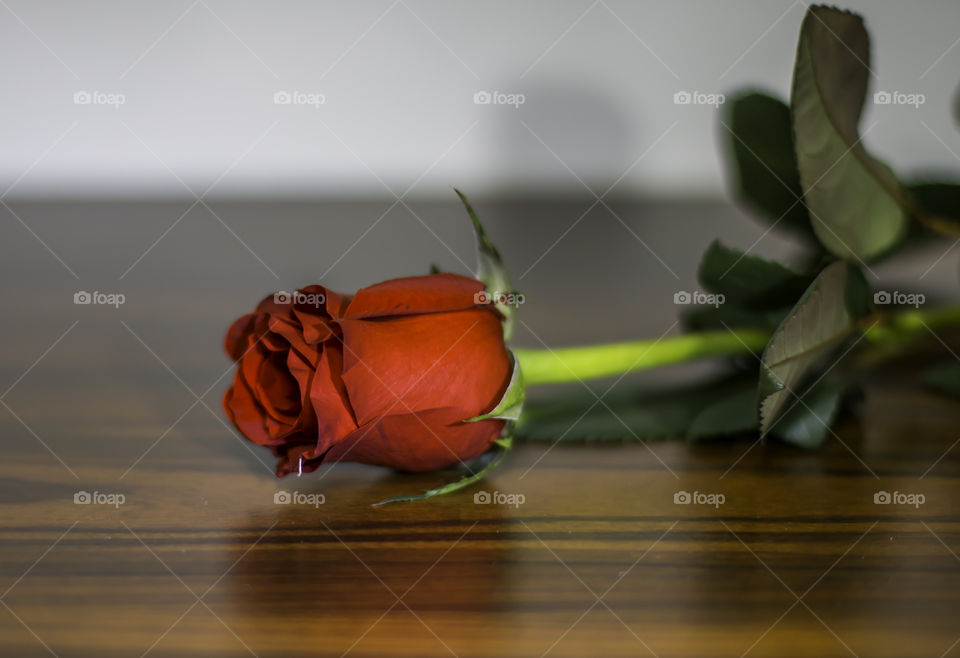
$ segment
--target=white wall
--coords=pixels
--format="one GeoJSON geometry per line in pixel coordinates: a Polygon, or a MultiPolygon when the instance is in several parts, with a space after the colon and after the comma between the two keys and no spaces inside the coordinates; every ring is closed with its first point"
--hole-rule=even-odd
{"type": "MultiPolygon", "coordinates": [[[[0,111],[0,195],[171,196],[211,189],[210,195],[387,195],[411,188],[412,197],[448,196],[452,184],[475,193],[586,193],[571,170],[598,193],[619,177],[646,151],[613,191],[614,195],[722,194],[719,113],[707,106],[675,106],[672,95],[679,90],[729,93],[748,84],[787,95],[803,3],[788,1],[626,2],[622,0],[484,1],[271,2],[212,0],[165,2],[86,2],[7,0],[0,4],[0,68],[6,92],[0,111]],[[480,89],[525,94],[523,107],[475,105],[472,96],[480,89]],[[324,95],[322,106],[275,105],[274,93],[284,90],[324,95]],[[74,104],[74,93],[82,90],[124,95],[121,106],[74,104]]],[[[960,172],[960,142],[951,104],[960,72],[960,3],[949,0],[856,2],[849,5],[865,14],[874,44],[872,88],[924,93],[925,106],[869,106],[862,125],[873,125],[866,144],[903,174],[928,164],[960,172]]]]}

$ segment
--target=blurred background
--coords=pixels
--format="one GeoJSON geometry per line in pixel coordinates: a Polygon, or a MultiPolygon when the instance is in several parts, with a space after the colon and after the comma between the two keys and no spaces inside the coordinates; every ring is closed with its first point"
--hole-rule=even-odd
{"type": "MultiPolygon", "coordinates": [[[[469,194],[526,298],[515,340],[526,347],[661,336],[679,331],[674,293],[695,289],[698,257],[713,238],[767,257],[791,259],[794,244],[729,200],[727,99],[743,89],[761,89],[787,99],[804,2],[639,2],[575,0],[470,3],[423,0],[264,3],[209,0],[155,3],[2,0],[0,7],[5,101],[0,110],[4,149],[0,150],[0,303],[9,309],[2,366],[12,383],[49,347],[49,356],[5,398],[29,423],[40,422],[52,386],[76,397],[110,389],[154,410],[158,434],[180,410],[180,399],[167,407],[153,386],[192,400],[166,369],[201,393],[230,365],[219,347],[228,323],[269,293],[319,282],[344,291],[396,276],[426,273],[431,264],[463,273],[474,268],[473,237],[451,186],[469,194]],[[120,306],[73,304],[77,292],[123,294],[120,306]],[[64,383],[58,368],[82,366],[86,391],[64,383]]],[[[864,14],[873,41],[873,80],[861,124],[867,146],[907,180],[960,172],[956,98],[960,57],[960,3],[938,0],[909,3],[857,1],[846,6],[864,14]],[[875,102],[873,94],[923,95],[922,104],[875,102]]],[[[933,243],[904,259],[870,266],[872,284],[955,295],[958,251],[947,241],[933,243]]],[[[105,409],[93,403],[81,407],[102,421],[105,409]]],[[[212,400],[229,378],[215,382],[212,400]]]]}
{"type": "MultiPolygon", "coordinates": [[[[446,535],[447,520],[472,516],[456,497],[430,507],[370,509],[375,498],[425,489],[380,469],[347,464],[279,484],[270,452],[243,439],[227,422],[219,402],[234,373],[222,346],[227,327],[269,293],[319,283],[346,293],[387,278],[475,268],[474,237],[453,185],[468,194],[524,297],[513,342],[532,348],[679,334],[677,292],[697,290],[697,262],[711,240],[787,263],[797,260],[797,244],[731,198],[729,102],[738,91],[755,88],[788,99],[799,28],[807,5],[799,0],[521,0],[377,0],[326,2],[0,0],[0,310],[0,454],[7,469],[0,478],[1,577],[0,637],[7,656],[78,646],[101,658],[107,646],[138,646],[137,656],[191,603],[181,584],[222,585],[214,620],[198,608],[158,651],[238,653],[240,635],[260,649],[282,639],[301,651],[325,651],[331,634],[368,626],[362,602],[370,585],[375,616],[386,591],[332,541],[319,551],[317,518],[273,503],[278,486],[330,492],[324,514],[392,584],[426,576],[416,561],[440,555],[419,548],[446,535]],[[129,494],[123,510],[73,503],[80,490],[129,494]],[[375,542],[406,536],[416,551],[375,542]],[[273,523],[278,531],[244,559],[273,523]]],[[[467,541],[447,567],[474,588],[452,588],[441,564],[427,618],[482,609],[463,626],[483,653],[501,638],[534,637],[539,619],[523,615],[528,606],[545,607],[617,584],[662,519],[675,520],[676,467],[692,491],[708,491],[719,464],[737,468],[726,482],[734,524],[765,559],[692,514],[672,556],[646,560],[627,620],[641,616],[668,636],[676,625],[711,626],[760,633],[801,591],[805,597],[847,553],[873,513],[873,478],[852,479],[867,462],[896,479],[929,471],[930,524],[956,519],[954,479],[935,480],[954,460],[956,408],[900,397],[899,390],[866,398],[862,423],[841,432],[852,444],[806,455],[781,446],[751,451],[754,439],[724,445],[635,447],[616,453],[556,449],[522,488],[504,479],[490,488],[529,493],[531,523],[588,567],[585,593],[535,542],[496,518],[521,512],[484,506],[484,541],[467,541]],[[741,619],[728,602],[730,592],[747,602],[741,619]],[[750,526],[762,509],[770,525],[750,526]]],[[[860,126],[868,150],[890,163],[903,180],[960,179],[957,97],[960,67],[960,4],[954,0],[847,0],[843,5],[863,14],[872,37],[874,74],[860,126]]],[[[902,536],[901,512],[890,510],[895,524],[878,531],[809,599],[892,653],[916,638],[949,646],[939,614],[956,565],[926,525],[902,536]]],[[[956,297],[960,241],[941,239],[868,267],[874,289],[922,291],[930,302],[956,297]]],[[[702,375],[688,366],[639,373],[623,381],[664,390],[671,380],[702,375]]],[[[804,620],[773,640],[788,649],[820,632],[836,655],[839,645],[798,608],[804,620]]],[[[592,626],[586,643],[625,631],[592,626]]],[[[907,491],[898,479],[883,488],[907,491]]]]}
{"type": "MultiPolygon", "coordinates": [[[[66,197],[219,197],[386,198],[405,192],[408,198],[448,199],[452,183],[477,195],[583,197],[610,187],[613,197],[723,198],[724,188],[718,141],[727,141],[714,104],[675,104],[676,93],[726,94],[752,86],[787,97],[804,2],[563,0],[456,2],[429,0],[270,3],[204,0],[156,3],[108,1],[83,2],[6,0],[0,7],[5,93],[0,185],[7,198],[66,197]]],[[[862,126],[876,125],[866,142],[880,157],[894,157],[897,170],[956,167],[957,134],[952,102],[958,80],[960,5],[948,0],[894,1],[854,0],[843,5],[864,15],[873,40],[872,91],[925,94],[922,107],[868,104],[862,126]]]]}

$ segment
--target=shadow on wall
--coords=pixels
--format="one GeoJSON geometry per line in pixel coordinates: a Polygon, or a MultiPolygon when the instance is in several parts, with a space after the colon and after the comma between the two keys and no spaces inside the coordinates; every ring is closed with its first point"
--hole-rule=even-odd
{"type": "MultiPolygon", "coordinates": [[[[510,167],[525,172],[524,178],[506,185],[499,195],[506,198],[529,197],[532,192],[548,195],[552,198],[584,198],[593,201],[594,194],[601,194],[625,173],[644,149],[639,129],[643,123],[641,117],[625,115],[604,92],[585,87],[559,83],[540,83],[524,88],[523,104],[495,108],[495,130],[498,152],[496,156],[504,168],[510,167]],[[550,179],[565,181],[560,187],[550,179]]],[[[612,193],[623,195],[629,191],[621,186],[612,193]]]]}
{"type": "Polygon", "coordinates": [[[528,173],[528,177],[498,190],[500,198],[528,200],[499,205],[485,215],[512,272],[515,287],[526,294],[529,304],[524,313],[526,326],[517,332],[523,343],[537,345],[539,340],[568,342],[592,336],[592,340],[613,340],[642,335],[661,335],[675,314],[671,295],[682,285],[690,285],[700,247],[695,240],[702,231],[692,233],[685,228],[700,214],[661,203],[625,202],[638,194],[629,187],[657,134],[647,134],[642,116],[625,114],[609,97],[585,87],[553,82],[527,88],[525,102],[517,108],[496,108],[497,161],[528,173]],[[618,322],[595,326],[591,318],[610,317],[612,308],[619,308],[618,322]],[[561,188],[547,184],[549,179],[566,181],[561,188]]]}

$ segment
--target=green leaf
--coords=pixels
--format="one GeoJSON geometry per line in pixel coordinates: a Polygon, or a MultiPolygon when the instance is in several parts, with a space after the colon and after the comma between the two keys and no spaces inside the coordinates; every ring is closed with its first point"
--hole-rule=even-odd
{"type": "Polygon", "coordinates": [[[821,446],[830,432],[830,428],[840,408],[847,386],[845,382],[820,382],[804,393],[801,398],[802,402],[795,399],[791,402],[792,406],[776,420],[770,429],[771,434],[782,441],[799,447],[812,450],[821,446]]]}
{"type": "Polygon", "coordinates": [[[923,383],[930,388],[938,392],[955,397],[960,397],[960,362],[952,361],[951,362],[940,364],[926,370],[923,374],[923,383]]]}
{"type": "Polygon", "coordinates": [[[802,25],[795,64],[791,103],[798,170],[813,228],[820,242],[834,255],[849,260],[867,260],[877,257],[895,246],[905,234],[908,224],[907,216],[902,207],[904,199],[895,176],[888,166],[870,156],[862,146],[858,125],[868,87],[869,37],[859,15],[824,6],[813,6],[808,9],[802,25]]]}
{"type": "Polygon", "coordinates": [[[517,420],[520,416],[525,400],[526,389],[519,362],[512,351],[508,351],[513,367],[511,379],[500,401],[491,411],[463,422],[476,422],[487,419],[496,419],[517,420]]]}
{"type": "Polygon", "coordinates": [[[511,448],[512,444],[509,438],[500,438],[491,450],[471,462],[468,474],[458,480],[433,489],[427,490],[420,494],[401,495],[387,498],[372,505],[379,506],[400,502],[414,502],[455,492],[482,480],[492,471],[500,465],[511,448]]]}
{"type": "Polygon", "coordinates": [[[641,440],[671,438],[683,436],[693,410],[688,407],[689,401],[678,397],[647,400],[640,399],[628,405],[618,405],[608,402],[609,408],[601,404],[593,405],[595,398],[583,396],[571,396],[552,402],[528,401],[517,427],[516,436],[518,440],[536,442],[571,441],[623,441],[637,438],[641,440]]]}
{"type": "MultiPolygon", "coordinates": [[[[454,189],[464,205],[472,221],[478,245],[478,269],[475,277],[484,283],[488,292],[492,294],[494,299],[500,299],[500,295],[509,295],[514,293],[507,270],[498,251],[489,239],[477,215],[465,195],[460,190],[454,189]]],[[[504,303],[497,301],[495,306],[504,315],[504,339],[508,341],[512,335],[516,305],[504,303]]]]}
{"type": "Polygon", "coordinates": [[[802,191],[796,162],[790,109],[784,102],[766,94],[753,92],[737,96],[729,105],[730,111],[728,122],[725,126],[729,134],[735,168],[738,176],[738,196],[749,205],[762,212],[772,224],[813,240],[814,236],[806,207],[802,199],[802,191]]]}
{"type": "Polygon", "coordinates": [[[776,329],[814,277],[796,272],[778,263],[766,260],[723,245],[715,240],[702,256],[699,268],[699,280],[706,291],[723,296],[723,303],[718,306],[703,306],[695,307],[683,314],[684,326],[694,330],[742,327],[776,329]]]}
{"type": "MultiPolygon", "coordinates": [[[[528,399],[515,431],[516,439],[531,442],[579,441],[602,442],[667,439],[687,436],[691,423],[703,410],[734,392],[749,388],[754,404],[756,376],[754,372],[728,375],[703,383],[686,384],[665,390],[661,384],[639,388],[635,386],[618,388],[603,397],[603,403],[597,402],[596,396],[586,389],[546,399],[528,399]]],[[[707,434],[710,430],[701,424],[700,432],[707,434]]],[[[755,405],[750,412],[756,418],[755,405]]]]}
{"type": "Polygon", "coordinates": [[[431,264],[430,269],[430,274],[437,274],[443,272],[437,264],[431,264]]]}
{"type": "Polygon", "coordinates": [[[757,394],[755,380],[744,378],[733,385],[724,386],[717,399],[704,407],[694,418],[686,432],[688,440],[694,441],[749,432],[757,430],[759,423],[757,412],[757,394]]]}
{"type": "Polygon", "coordinates": [[[800,296],[813,280],[812,276],[800,274],[778,263],[760,258],[723,245],[718,241],[713,241],[704,254],[699,265],[698,277],[702,285],[710,292],[724,295],[724,304],[733,304],[744,307],[765,309],[790,307],[800,296]]]}
{"type": "Polygon", "coordinates": [[[775,332],[763,353],[759,387],[761,433],[765,435],[782,412],[786,409],[805,378],[839,343],[853,335],[857,330],[857,322],[868,310],[870,299],[869,288],[859,269],[842,261],[837,261],[825,268],[800,299],[786,319],[775,332]]]}

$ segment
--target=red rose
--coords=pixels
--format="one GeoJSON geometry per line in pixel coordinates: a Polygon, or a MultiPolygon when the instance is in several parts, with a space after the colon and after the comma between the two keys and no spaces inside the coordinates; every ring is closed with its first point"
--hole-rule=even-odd
{"type": "Polygon", "coordinates": [[[352,298],[315,285],[282,298],[280,294],[267,297],[250,313],[234,322],[226,335],[226,351],[238,364],[233,383],[222,401],[228,417],[248,439],[271,448],[278,458],[277,476],[300,470],[313,471],[323,462],[354,461],[412,471],[436,470],[484,453],[501,432],[503,420],[463,421],[491,411],[501,399],[511,377],[511,364],[503,339],[500,314],[489,304],[478,304],[474,295],[485,288],[481,282],[452,273],[390,280],[358,291],[352,298]]]}

